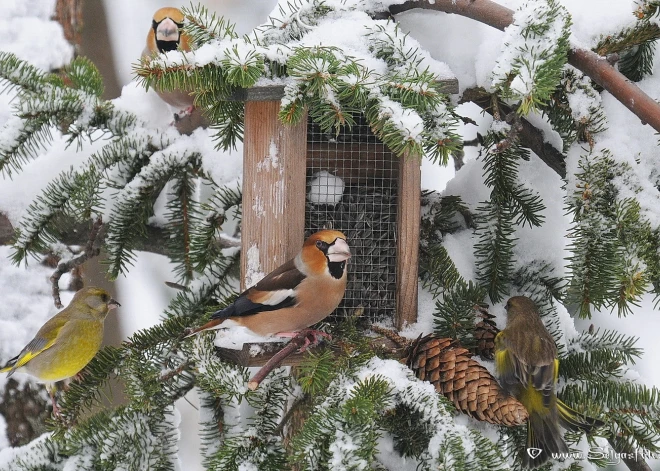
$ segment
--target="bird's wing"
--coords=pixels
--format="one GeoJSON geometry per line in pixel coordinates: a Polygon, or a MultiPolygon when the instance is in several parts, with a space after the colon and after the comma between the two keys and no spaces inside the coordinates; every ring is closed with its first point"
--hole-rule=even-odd
{"type": "Polygon", "coordinates": [[[68,319],[61,317],[55,316],[45,323],[35,336],[21,352],[18,356],[12,358],[0,372],[9,372],[8,377],[12,375],[15,370],[25,365],[34,358],[47,349],[53,346],[56,342],[59,334],[66,323],[68,319]]]}
{"type": "Polygon", "coordinates": [[[554,345],[544,345],[549,340],[539,337],[533,340],[537,343],[531,345],[532,351],[525,354],[519,351],[519,346],[528,344],[508,338],[510,332],[502,331],[496,335],[495,344],[496,363],[501,384],[509,392],[513,392],[516,388],[521,386],[527,388],[531,384],[536,390],[542,392],[543,402],[546,407],[549,405],[557,378],[558,362],[554,357],[553,349],[554,345]],[[523,358],[528,358],[530,362],[523,360],[523,358]]]}
{"type": "Polygon", "coordinates": [[[522,384],[526,384],[526,375],[524,366],[512,352],[510,346],[510,342],[507,338],[505,331],[500,331],[495,338],[495,357],[498,376],[503,387],[508,393],[513,393],[514,389],[522,384]]]}
{"type": "Polygon", "coordinates": [[[553,341],[544,338],[540,338],[538,351],[543,352],[537,362],[532,369],[531,374],[531,380],[535,389],[542,392],[544,405],[548,407],[554,394],[554,390],[558,375],[558,370],[559,362],[555,357],[557,353],[549,353],[552,351],[557,351],[553,341]],[[551,345],[547,344],[551,341],[551,345]]]}
{"type": "Polygon", "coordinates": [[[246,316],[260,312],[271,311],[296,305],[296,290],[306,276],[297,268],[293,259],[273,271],[254,286],[243,292],[232,305],[213,314],[211,319],[246,316]]]}

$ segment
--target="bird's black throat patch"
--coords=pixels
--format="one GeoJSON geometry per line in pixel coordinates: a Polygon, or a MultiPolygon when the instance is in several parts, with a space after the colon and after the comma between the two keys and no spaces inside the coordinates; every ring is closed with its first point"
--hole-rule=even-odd
{"type": "Polygon", "coordinates": [[[158,49],[161,53],[166,52],[177,50],[179,43],[179,41],[168,41],[156,40],[156,44],[158,49]]]}
{"type": "Polygon", "coordinates": [[[346,264],[346,261],[334,262],[332,262],[328,261],[328,266],[330,274],[336,279],[340,279],[343,275],[346,264]]]}

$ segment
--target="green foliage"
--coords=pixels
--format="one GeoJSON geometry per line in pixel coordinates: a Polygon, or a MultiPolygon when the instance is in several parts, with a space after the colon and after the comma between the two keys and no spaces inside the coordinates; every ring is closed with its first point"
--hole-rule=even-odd
{"type": "MultiPolygon", "coordinates": [[[[168,152],[166,148],[161,154],[152,156],[149,162],[134,181],[140,184],[137,189],[133,186],[127,186],[117,194],[116,214],[108,231],[107,238],[109,272],[112,279],[120,275],[128,264],[132,264],[133,258],[131,247],[135,245],[135,240],[146,236],[146,226],[156,199],[168,182],[177,178],[188,179],[191,169],[199,168],[201,156],[197,152],[185,153],[182,159],[178,151],[168,152]]],[[[182,197],[177,201],[169,203],[171,215],[178,217],[181,221],[171,218],[170,230],[180,229],[187,232],[171,243],[181,243],[179,257],[174,257],[175,261],[188,259],[189,244],[189,219],[184,220],[184,211],[189,211],[189,207],[185,207],[190,201],[192,189],[188,187],[188,195],[174,195],[182,197]],[[179,222],[188,224],[181,228],[179,222]]],[[[179,268],[180,272],[190,271],[189,259],[186,267],[179,268]]],[[[178,181],[173,190],[177,192],[177,187],[181,188],[182,182],[178,181]]],[[[183,278],[191,278],[189,274],[183,278]]],[[[183,188],[184,192],[186,188],[185,182],[183,188]]]]}
{"type": "MultiPolygon", "coordinates": [[[[657,286],[659,268],[657,249],[657,231],[652,229],[640,210],[639,203],[631,198],[620,198],[615,178],[631,179],[630,168],[614,161],[608,151],[583,155],[579,164],[580,172],[576,174],[576,188],[568,201],[569,210],[574,222],[571,232],[571,239],[569,265],[573,273],[568,290],[568,301],[576,306],[577,311],[581,317],[591,317],[591,306],[597,309],[616,307],[619,316],[629,314],[650,285],[657,286]]],[[[629,184],[636,185],[633,179],[629,184]]]]}
{"type": "Polygon", "coordinates": [[[281,438],[277,432],[280,420],[288,403],[292,390],[291,378],[281,370],[276,370],[254,391],[247,390],[245,386],[248,380],[248,372],[244,369],[222,361],[217,357],[210,337],[202,335],[195,342],[195,354],[198,359],[197,385],[206,395],[206,407],[211,406],[215,416],[219,418],[221,409],[224,413],[224,432],[220,438],[217,431],[218,423],[214,421],[208,421],[204,424],[204,434],[212,446],[205,452],[205,466],[211,470],[236,470],[251,463],[259,469],[272,470],[284,469],[286,458],[281,438]],[[248,404],[255,412],[247,422],[240,421],[240,408],[248,404]]]}
{"type": "MultiPolygon", "coordinates": [[[[497,443],[454,420],[455,408],[398,362],[380,360],[354,317],[332,329],[334,340],[329,347],[307,355],[292,377],[283,369],[274,370],[255,392],[246,388],[249,370],[219,359],[210,333],[184,339],[189,327],[202,324],[210,313],[234,300],[239,256],[233,238],[222,232],[224,222],[241,222],[241,188],[216,185],[202,168],[202,151],[189,138],[153,129],[99,97],[103,91],[100,75],[87,59],[78,59],[60,75],[44,73],[11,55],[0,52],[0,80],[16,94],[14,116],[0,134],[0,174],[11,177],[61,134],[80,148],[101,136],[109,139],[79,167],[58,174],[31,206],[19,230],[14,260],[18,263],[57,244],[70,229],[103,213],[110,276],[125,272],[153,227],[156,199],[165,199],[164,248],[175,265],[174,274],[183,285],[164,313],[163,324],[138,332],[119,347],[105,347],[60,397],[61,416],[51,422],[52,438],[38,440],[11,462],[15,469],[175,469],[176,442],[172,404],[196,387],[200,398],[204,464],[207,469],[336,469],[383,469],[377,447],[391,439],[397,452],[418,462],[420,469],[503,469],[524,444],[524,429],[509,429],[497,443]],[[127,405],[102,411],[109,383],[117,378],[127,405]],[[302,427],[294,428],[292,409],[307,416],[302,427]],[[501,453],[507,443],[511,457],[501,453]]],[[[576,409],[607,420],[606,437],[620,449],[658,450],[658,390],[630,382],[628,369],[642,353],[634,338],[611,331],[586,332],[573,337],[562,301],[586,316],[592,307],[617,307],[619,314],[628,314],[644,292],[660,292],[660,234],[633,195],[643,190],[630,165],[620,165],[605,151],[582,156],[576,187],[569,178],[568,209],[573,218],[569,282],[559,268],[541,260],[520,267],[515,264],[516,228],[542,225],[544,206],[538,195],[518,181],[519,159],[529,159],[529,151],[520,144],[519,117],[535,109],[544,112],[568,148],[586,141],[592,149],[606,122],[599,95],[588,79],[566,66],[570,18],[556,1],[533,0],[516,15],[516,28],[526,41],[501,62],[494,79],[497,97],[519,101],[516,112],[504,117],[482,140],[485,183],[492,193],[475,211],[457,196],[424,195],[421,243],[421,280],[436,300],[435,331],[471,347],[474,343],[475,306],[488,294],[494,303],[513,293],[532,297],[559,348],[562,398],[576,409]],[[477,285],[461,276],[442,238],[476,228],[477,285]],[[633,191],[625,197],[620,192],[621,181],[633,191]],[[536,5],[537,15],[525,16],[536,5]]],[[[353,125],[358,112],[365,116],[376,136],[398,155],[413,158],[423,155],[445,165],[450,153],[462,147],[452,104],[440,89],[431,58],[392,22],[367,20],[362,37],[370,56],[357,58],[334,46],[300,43],[314,26],[348,15],[364,15],[363,5],[296,1],[280,6],[279,14],[249,36],[238,37],[232,24],[202,7],[185,8],[185,32],[192,38],[193,52],[145,59],[135,69],[144,87],[193,90],[196,104],[210,118],[219,147],[229,148],[243,137],[244,103],[230,99],[235,92],[268,78],[286,84],[280,119],[285,123],[298,123],[307,113],[327,133],[353,125]]],[[[641,2],[640,24],[606,44],[622,51],[621,70],[634,80],[650,73],[657,27],[649,20],[658,2],[641,2]]],[[[579,463],[557,465],[577,471],[579,463]]]]}
{"type": "Polygon", "coordinates": [[[234,39],[238,37],[234,30],[235,25],[218,16],[214,13],[209,12],[208,8],[202,5],[194,5],[192,3],[190,7],[182,7],[181,9],[184,14],[184,25],[183,29],[190,39],[195,48],[214,40],[230,39],[234,39]]]}
{"type": "Polygon", "coordinates": [[[620,59],[618,65],[619,71],[632,81],[638,81],[651,74],[653,70],[653,63],[655,47],[655,43],[660,36],[660,29],[657,24],[657,18],[659,2],[651,0],[641,0],[637,2],[637,9],[633,13],[638,19],[633,26],[625,28],[617,34],[610,35],[601,38],[595,49],[600,56],[607,56],[613,54],[620,54],[620,59]]]}
{"type": "Polygon", "coordinates": [[[75,462],[76,469],[87,471],[99,471],[123,469],[175,470],[176,444],[178,433],[174,425],[174,419],[171,409],[164,412],[157,412],[147,415],[126,407],[119,407],[111,413],[99,413],[68,432],[61,453],[66,455],[75,456],[67,463],[72,466],[75,462]]]}
{"type": "Polygon", "coordinates": [[[433,315],[434,319],[434,332],[441,337],[449,337],[459,341],[462,347],[470,349],[476,346],[476,340],[474,336],[474,329],[476,322],[476,315],[475,306],[482,304],[487,292],[481,287],[475,285],[471,282],[467,283],[460,281],[452,289],[447,291],[442,298],[436,301],[436,309],[433,315]]]}
{"type": "Polygon", "coordinates": [[[561,359],[560,366],[560,376],[566,378],[593,381],[605,380],[622,377],[625,365],[633,365],[636,358],[640,358],[642,353],[641,349],[635,346],[637,338],[624,335],[614,331],[606,330],[602,332],[597,331],[593,333],[583,332],[569,344],[569,354],[561,359]]]}
{"type": "Polygon", "coordinates": [[[630,48],[623,54],[619,62],[619,71],[629,79],[636,82],[651,74],[653,70],[653,59],[655,54],[656,38],[630,48]]]}
{"type": "Polygon", "coordinates": [[[234,188],[223,186],[217,188],[209,200],[200,204],[200,209],[190,216],[192,221],[189,238],[189,256],[193,269],[198,272],[204,272],[215,261],[227,258],[222,253],[223,247],[217,240],[221,235],[221,226],[228,218],[239,219],[241,215],[241,207],[242,193],[240,187],[234,188]]]}
{"type": "Polygon", "coordinates": [[[513,24],[507,28],[505,40],[512,43],[500,58],[494,72],[493,83],[504,97],[519,101],[518,113],[525,115],[547,103],[560,81],[562,68],[566,63],[570,46],[569,41],[571,21],[570,16],[565,8],[555,0],[530,0],[514,13],[513,24]],[[522,44],[518,42],[520,37],[524,38],[522,44]]]}
{"type": "Polygon", "coordinates": [[[552,98],[544,109],[555,130],[561,135],[564,144],[563,149],[565,153],[574,142],[587,143],[593,148],[595,136],[606,129],[607,122],[599,93],[595,90],[589,79],[572,68],[564,68],[560,86],[554,92],[552,98]],[[588,105],[584,106],[586,100],[588,105]]]}
{"type": "Polygon", "coordinates": [[[200,8],[186,10],[186,29],[199,49],[213,42],[220,50],[215,61],[198,65],[193,51],[166,62],[157,57],[142,60],[135,70],[143,85],[166,90],[181,89],[195,91],[195,105],[203,109],[217,131],[218,145],[224,148],[233,147],[237,139],[242,139],[243,125],[243,104],[227,100],[236,89],[252,87],[259,78],[289,77],[295,79],[287,82],[279,118],[290,125],[302,119],[305,108],[324,131],[352,125],[356,114],[361,113],[366,116],[375,134],[396,154],[419,156],[423,153],[446,164],[449,154],[461,146],[455,130],[457,119],[447,98],[439,91],[437,76],[421,65],[427,58],[419,51],[406,45],[406,36],[392,23],[368,25],[364,36],[374,57],[386,63],[386,73],[369,69],[357,58],[348,56],[337,48],[321,46],[287,45],[305,35],[302,16],[309,16],[309,21],[318,21],[331,14],[343,13],[351,8],[343,6],[331,7],[321,4],[310,6],[311,12],[301,4],[292,4],[280,11],[289,21],[278,23],[274,21],[256,30],[253,37],[237,38],[232,25],[200,8]]]}
{"type": "Polygon", "coordinates": [[[460,197],[450,195],[440,197],[433,191],[422,196],[422,205],[423,211],[421,224],[420,245],[420,276],[424,287],[430,290],[436,298],[446,289],[450,289],[463,280],[448,252],[442,244],[442,239],[445,234],[451,234],[472,225],[472,216],[460,197]]]}
{"type": "Polygon", "coordinates": [[[560,398],[569,404],[579,404],[581,409],[591,414],[600,411],[606,410],[607,430],[608,437],[619,450],[646,450],[653,453],[659,452],[658,441],[660,437],[659,404],[660,391],[656,387],[651,388],[625,380],[614,379],[606,380],[601,379],[568,385],[561,391],[560,398]]]}
{"type": "Polygon", "coordinates": [[[545,208],[539,196],[517,182],[518,159],[529,160],[529,151],[521,146],[515,135],[506,136],[500,132],[490,131],[483,140],[485,184],[492,188],[490,198],[477,209],[477,233],[478,241],[475,245],[479,283],[486,288],[492,301],[499,301],[508,293],[513,269],[513,251],[515,240],[515,226],[523,225],[540,226],[544,219],[541,213],[545,208]]]}
{"type": "Polygon", "coordinates": [[[335,466],[342,466],[348,469],[369,469],[382,466],[378,461],[375,448],[377,438],[387,433],[393,437],[396,448],[406,455],[418,459],[421,469],[434,469],[449,465],[456,470],[485,469],[505,469],[499,450],[493,444],[478,433],[456,425],[451,417],[453,406],[435,392],[433,388],[414,379],[404,366],[394,361],[385,361],[373,358],[362,371],[345,371],[329,384],[324,394],[316,398],[316,403],[309,417],[292,441],[293,459],[303,470],[331,469],[335,466]],[[370,372],[374,369],[382,373],[376,375],[370,372]],[[404,431],[415,431],[414,435],[404,431]]]}

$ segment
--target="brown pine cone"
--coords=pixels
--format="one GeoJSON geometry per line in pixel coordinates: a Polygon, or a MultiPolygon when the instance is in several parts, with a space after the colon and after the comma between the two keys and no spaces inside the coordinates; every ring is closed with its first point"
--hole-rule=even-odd
{"type": "Polygon", "coordinates": [[[469,351],[457,345],[449,338],[439,338],[429,335],[414,342],[408,349],[406,363],[415,373],[419,379],[431,382],[439,393],[444,395],[462,412],[476,419],[499,425],[514,426],[524,424],[528,419],[528,413],[520,402],[504,392],[497,381],[485,368],[472,358],[469,351]]]}
{"type": "Polygon", "coordinates": [[[478,312],[478,316],[483,319],[475,325],[474,335],[477,343],[473,353],[478,355],[483,359],[491,360],[494,358],[495,338],[499,331],[493,319],[496,317],[489,313],[485,307],[479,306],[475,306],[475,308],[478,312]]]}

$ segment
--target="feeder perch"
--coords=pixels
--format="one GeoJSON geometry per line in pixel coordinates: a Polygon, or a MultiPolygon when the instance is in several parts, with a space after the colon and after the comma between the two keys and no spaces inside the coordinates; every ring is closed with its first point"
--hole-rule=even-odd
{"type": "MultiPolygon", "coordinates": [[[[339,133],[324,134],[311,120],[302,119],[299,124],[291,126],[282,124],[278,117],[284,85],[272,85],[239,90],[230,99],[245,102],[242,243],[241,272],[241,290],[251,286],[268,273],[297,254],[306,236],[323,228],[331,228],[345,232],[354,255],[349,265],[347,293],[337,312],[349,314],[361,307],[370,320],[393,319],[397,329],[417,320],[418,253],[420,227],[421,161],[419,156],[408,155],[398,158],[372,134],[364,119],[357,117],[357,124],[350,129],[341,129],[339,133]]],[[[457,79],[441,81],[441,89],[446,93],[458,93],[457,79]]]]}

